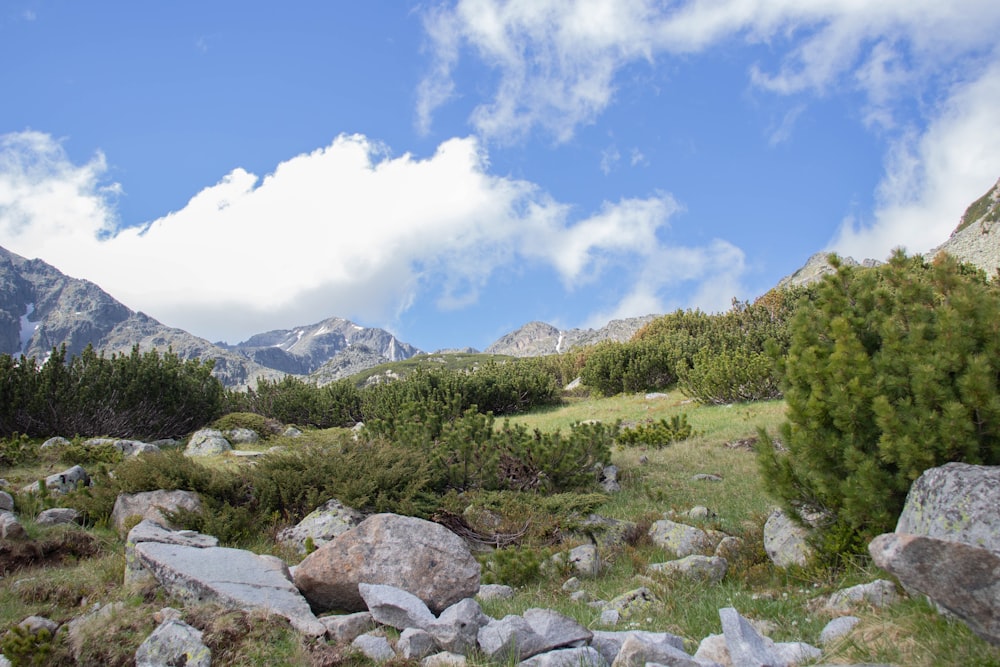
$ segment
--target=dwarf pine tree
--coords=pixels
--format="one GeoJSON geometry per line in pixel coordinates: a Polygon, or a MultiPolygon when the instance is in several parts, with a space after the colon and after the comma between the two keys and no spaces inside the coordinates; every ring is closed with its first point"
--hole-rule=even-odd
{"type": "Polygon", "coordinates": [[[788,354],[776,360],[782,367],[788,413],[780,435],[786,451],[780,453],[766,433],[762,433],[758,459],[766,481],[788,510],[800,517],[806,512],[821,510],[826,518],[818,533],[820,550],[830,555],[862,550],[872,536],[893,530],[911,483],[926,469],[952,461],[994,465],[1000,463],[1000,292],[980,271],[944,255],[931,263],[897,252],[886,265],[873,269],[843,266],[834,258],[835,274],[825,277],[812,301],[802,303],[792,321],[788,354]]]}

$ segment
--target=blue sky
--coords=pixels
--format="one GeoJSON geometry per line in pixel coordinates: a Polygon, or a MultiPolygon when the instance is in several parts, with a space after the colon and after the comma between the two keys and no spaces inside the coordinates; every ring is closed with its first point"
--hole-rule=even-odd
{"type": "Polygon", "coordinates": [[[1000,176],[1000,2],[729,0],[670,2],[646,0],[459,0],[455,1],[86,3],[6,0],[0,12],[0,232],[0,246],[27,257],[39,257],[72,276],[92,280],[130,307],[208,339],[236,342],[260,331],[309,324],[334,315],[385,328],[420,348],[482,347],[531,319],[566,327],[602,325],[612,318],[691,308],[724,311],[734,297],[753,300],[820,250],[882,259],[897,245],[921,253],[945,241],[964,209],[1000,176]]]}

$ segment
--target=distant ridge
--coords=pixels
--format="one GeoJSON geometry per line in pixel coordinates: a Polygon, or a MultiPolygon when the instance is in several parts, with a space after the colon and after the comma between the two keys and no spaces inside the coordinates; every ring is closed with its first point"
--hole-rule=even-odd
{"type": "Polygon", "coordinates": [[[547,323],[536,321],[530,322],[516,330],[503,336],[485,349],[484,353],[524,357],[541,356],[566,352],[575,347],[589,345],[607,340],[622,342],[629,340],[639,328],[659,316],[651,314],[644,316],[613,320],[599,329],[579,329],[561,330],[547,323]]]}

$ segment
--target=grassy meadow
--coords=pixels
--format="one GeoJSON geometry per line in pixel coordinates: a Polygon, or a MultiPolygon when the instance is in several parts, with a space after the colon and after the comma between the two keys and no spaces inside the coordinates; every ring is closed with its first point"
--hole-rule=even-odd
{"type": "MultiPolygon", "coordinates": [[[[671,559],[640,532],[626,544],[603,554],[608,566],[598,578],[582,580],[582,588],[593,600],[607,600],[643,585],[657,600],[641,613],[611,628],[600,626],[600,612],[583,601],[574,601],[562,587],[568,573],[549,570],[517,588],[513,599],[485,602],[484,611],[495,618],[536,606],[557,609],[593,629],[669,631],[685,638],[686,648],[693,653],[702,637],[722,631],[717,609],[732,606],[744,616],[767,626],[767,634],[777,641],[804,641],[819,647],[819,633],[832,616],[816,609],[816,599],[841,588],[886,577],[863,558],[834,570],[820,567],[777,570],[765,557],[761,540],[763,524],[775,503],[763,487],[751,444],[759,427],[774,431],[783,419],[783,401],[726,406],[700,406],[676,391],[658,395],[621,395],[610,398],[568,397],[564,405],[514,417],[509,421],[542,431],[567,430],[571,424],[588,420],[634,424],[685,414],[695,433],[691,438],[660,448],[616,448],[611,460],[619,469],[621,491],[587,503],[590,510],[607,517],[637,522],[642,529],[658,519],[701,505],[713,511],[710,519],[687,522],[742,538],[745,543],[722,583],[714,586],[647,573],[647,565],[671,559]],[[715,474],[721,481],[694,480],[694,474],[715,474]]],[[[166,606],[184,606],[154,589],[127,591],[122,588],[124,541],[108,527],[69,528],[36,526],[32,520],[43,503],[19,505],[19,515],[31,538],[30,545],[0,544],[4,567],[0,581],[0,629],[4,631],[32,613],[65,622],[98,605],[121,604],[122,611],[103,621],[82,664],[129,665],[136,646],[156,626],[152,614],[166,606]]],[[[862,606],[853,613],[862,620],[847,638],[824,648],[823,664],[886,663],[905,666],[1000,665],[1000,651],[974,636],[963,624],[946,620],[921,599],[909,599],[885,610],[862,606]]],[[[242,612],[225,612],[209,607],[187,607],[184,618],[205,630],[205,641],[213,649],[213,665],[351,665],[365,662],[344,648],[312,643],[297,636],[285,623],[242,612]]],[[[43,461],[26,468],[6,466],[0,472],[15,488],[66,466],[63,461],[43,461]]],[[[278,548],[271,539],[277,526],[267,525],[251,548],[282,556],[294,564],[297,557],[278,548]]],[[[67,639],[56,639],[37,664],[70,664],[67,639]]],[[[586,541],[567,527],[563,544],[535,544],[530,548],[543,556],[586,541]]],[[[208,459],[204,464],[220,470],[255,464],[230,454],[208,459]]],[[[296,440],[275,439],[258,447],[298,447],[296,440]]],[[[305,438],[323,438],[324,432],[307,432],[305,438]]],[[[538,500],[525,493],[528,505],[538,500]]]]}

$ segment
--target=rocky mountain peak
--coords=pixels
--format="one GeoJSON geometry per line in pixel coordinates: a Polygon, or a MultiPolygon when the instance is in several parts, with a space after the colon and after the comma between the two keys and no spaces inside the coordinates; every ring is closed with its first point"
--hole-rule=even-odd
{"type": "Polygon", "coordinates": [[[607,340],[623,342],[631,338],[638,329],[656,317],[654,314],[645,316],[613,320],[599,329],[579,329],[562,330],[543,322],[533,321],[512,332],[505,335],[485,349],[485,353],[524,357],[540,356],[563,353],[577,346],[588,345],[607,340]]]}

